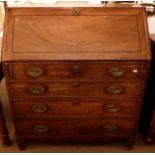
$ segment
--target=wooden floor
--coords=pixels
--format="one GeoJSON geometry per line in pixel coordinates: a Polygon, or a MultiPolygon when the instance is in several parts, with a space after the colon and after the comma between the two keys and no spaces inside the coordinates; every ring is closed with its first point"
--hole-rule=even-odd
{"type": "Polygon", "coordinates": [[[11,153],[22,152],[33,153],[38,152],[42,153],[46,152],[51,153],[88,153],[125,153],[131,152],[138,153],[155,153],[155,144],[150,146],[144,145],[145,144],[141,141],[141,137],[138,135],[136,138],[135,144],[132,150],[126,150],[123,144],[124,143],[117,142],[109,143],[105,143],[97,145],[83,145],[81,144],[75,145],[69,144],[71,145],[56,145],[49,143],[30,143],[27,148],[27,149],[23,151],[19,151],[15,140],[13,137],[13,142],[12,146],[8,147],[8,148],[1,145],[0,148],[0,152],[6,153],[13,152],[11,153]]]}
{"type": "MultiPolygon", "coordinates": [[[[30,143],[25,151],[21,151],[24,152],[29,152],[27,153],[35,152],[39,152],[44,153],[42,152],[57,153],[65,153],[69,152],[76,153],[94,153],[98,152],[102,153],[107,152],[105,153],[114,152],[118,152],[116,153],[123,152],[123,153],[130,152],[140,152],[148,153],[146,152],[155,153],[155,144],[154,144],[150,146],[145,145],[143,141],[142,140],[142,136],[138,133],[135,140],[135,144],[132,150],[126,150],[124,144],[125,143],[119,142],[105,143],[93,145],[89,145],[85,144],[86,145],[80,144],[69,144],[61,145],[49,143],[30,143]]],[[[5,80],[3,80],[1,84],[0,92],[1,96],[2,103],[5,114],[5,116],[7,121],[7,125],[10,133],[10,136],[12,140],[12,146],[8,147],[9,148],[2,146],[1,138],[0,141],[0,152],[8,153],[11,152],[15,153],[16,152],[20,152],[17,146],[17,144],[15,138],[14,129],[12,121],[12,117],[11,111],[9,107],[7,94],[5,86],[5,80]]]]}

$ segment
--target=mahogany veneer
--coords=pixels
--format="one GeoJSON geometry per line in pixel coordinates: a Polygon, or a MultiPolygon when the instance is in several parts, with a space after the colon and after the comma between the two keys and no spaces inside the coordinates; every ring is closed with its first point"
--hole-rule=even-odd
{"type": "Polygon", "coordinates": [[[144,93],[151,58],[147,28],[145,8],[139,7],[98,7],[38,8],[18,8],[8,7],[6,10],[6,17],[3,46],[2,60],[10,102],[13,112],[17,139],[20,150],[25,148],[24,142],[49,140],[55,142],[97,142],[119,140],[125,141],[128,148],[132,147],[134,138],[136,133],[138,120],[144,93]]]}

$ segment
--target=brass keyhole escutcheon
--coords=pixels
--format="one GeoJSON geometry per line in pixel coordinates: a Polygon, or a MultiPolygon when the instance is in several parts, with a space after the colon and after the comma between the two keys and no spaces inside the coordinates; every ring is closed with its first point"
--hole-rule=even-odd
{"type": "Polygon", "coordinates": [[[77,106],[81,105],[80,104],[80,101],[74,101],[73,100],[72,105],[77,106]]]}
{"type": "Polygon", "coordinates": [[[80,15],[80,11],[78,10],[73,10],[72,13],[73,16],[79,16],[80,15]]]}
{"type": "Polygon", "coordinates": [[[75,120],[71,121],[71,124],[74,125],[79,125],[80,123],[80,121],[78,120],[75,120]]]}
{"type": "Polygon", "coordinates": [[[74,82],[73,84],[72,82],[72,87],[75,88],[79,88],[80,87],[80,83],[78,82],[74,82]]]}
{"type": "Polygon", "coordinates": [[[78,66],[73,66],[71,70],[72,70],[72,74],[75,74],[80,72],[80,67],[78,66]]]}

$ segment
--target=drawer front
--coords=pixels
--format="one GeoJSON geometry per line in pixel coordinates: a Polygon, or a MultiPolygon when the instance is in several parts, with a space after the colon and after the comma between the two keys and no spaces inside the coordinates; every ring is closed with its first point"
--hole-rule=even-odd
{"type": "Polygon", "coordinates": [[[39,100],[39,102],[36,100],[18,100],[12,101],[14,112],[16,117],[55,117],[53,116],[59,117],[84,116],[93,116],[98,117],[96,116],[109,117],[135,117],[138,112],[138,107],[140,103],[140,101],[130,100],[129,101],[125,100],[126,101],[119,100],[115,101],[109,100],[100,101],[102,100],[80,100],[77,99],[73,100],[45,100],[39,100]]]}
{"type": "Polygon", "coordinates": [[[122,82],[118,83],[114,83],[88,82],[78,82],[80,81],[65,82],[59,81],[61,82],[39,83],[10,83],[9,86],[9,91],[12,98],[27,97],[140,97],[143,95],[144,85],[144,84],[139,82],[135,83],[124,83],[122,82]]]}
{"type": "Polygon", "coordinates": [[[25,120],[20,120],[16,121],[15,125],[16,127],[16,132],[18,136],[45,136],[64,135],[84,135],[88,134],[92,135],[124,135],[133,134],[135,130],[136,124],[135,120],[129,119],[56,119],[47,120],[45,119],[39,120],[35,120],[23,119],[25,120]]]}
{"type": "Polygon", "coordinates": [[[128,79],[136,80],[141,78],[141,76],[146,76],[147,68],[148,64],[144,63],[136,63],[132,62],[128,63],[122,62],[114,62],[108,63],[96,62],[63,62],[43,63],[39,62],[41,63],[16,63],[10,64],[9,71],[10,69],[11,76],[12,78],[20,80],[21,79],[34,80],[32,79],[40,80],[69,79],[77,78],[78,79],[97,79],[104,80],[107,78],[115,79],[119,79],[123,80],[128,79]],[[144,71],[143,75],[141,75],[142,73],[144,71]],[[142,67],[145,66],[147,67],[142,67]]]}

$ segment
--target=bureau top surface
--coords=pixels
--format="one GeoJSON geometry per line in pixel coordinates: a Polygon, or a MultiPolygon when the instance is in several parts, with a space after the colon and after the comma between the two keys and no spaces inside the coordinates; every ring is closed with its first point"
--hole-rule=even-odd
{"type": "Polygon", "coordinates": [[[71,7],[65,8],[61,7],[57,8],[47,8],[7,8],[3,44],[2,61],[41,60],[149,60],[151,59],[146,18],[145,9],[140,7],[71,7]]]}

